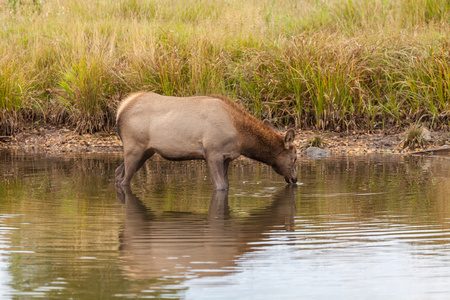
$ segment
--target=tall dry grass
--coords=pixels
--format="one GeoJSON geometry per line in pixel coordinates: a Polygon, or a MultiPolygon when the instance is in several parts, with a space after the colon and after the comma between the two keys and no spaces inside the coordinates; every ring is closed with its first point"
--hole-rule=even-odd
{"type": "Polygon", "coordinates": [[[222,94],[238,100],[256,116],[274,118],[278,123],[342,131],[358,129],[365,130],[382,129],[422,122],[434,128],[447,128],[450,121],[449,62],[450,3],[445,0],[325,0],[281,1],[193,0],[117,0],[82,1],[68,0],[9,0],[0,2],[0,81],[0,135],[11,134],[29,120],[70,125],[80,133],[108,130],[114,125],[114,114],[118,101],[128,93],[139,90],[150,90],[169,95],[222,94]]]}

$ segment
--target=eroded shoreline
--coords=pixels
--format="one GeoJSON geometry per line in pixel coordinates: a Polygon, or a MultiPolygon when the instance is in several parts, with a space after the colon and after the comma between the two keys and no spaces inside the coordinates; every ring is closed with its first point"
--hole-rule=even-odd
{"type": "MultiPolygon", "coordinates": [[[[324,132],[305,130],[298,130],[297,133],[295,143],[298,149],[299,153],[303,153],[310,143],[315,137],[319,137],[322,142],[321,148],[329,150],[332,155],[347,155],[384,154],[393,154],[408,153],[420,150],[442,147],[450,144],[449,133],[441,132],[430,132],[430,139],[426,144],[421,147],[403,149],[402,144],[406,133],[394,133],[390,134],[378,133],[346,133],[324,132]]],[[[59,128],[48,126],[25,130],[12,137],[3,137],[0,141],[0,149],[26,152],[63,153],[92,152],[122,152],[122,144],[116,133],[101,133],[80,135],[67,128],[59,128]]]]}

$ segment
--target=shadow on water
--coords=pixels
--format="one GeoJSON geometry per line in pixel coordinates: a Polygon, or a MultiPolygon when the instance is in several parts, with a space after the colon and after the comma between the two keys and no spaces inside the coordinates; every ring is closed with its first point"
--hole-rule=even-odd
{"type": "Polygon", "coordinates": [[[159,215],[153,212],[133,193],[129,187],[117,188],[117,197],[124,205],[126,209],[124,226],[120,236],[120,255],[123,262],[123,268],[127,276],[134,279],[170,277],[179,278],[188,278],[221,275],[230,271],[235,264],[237,257],[253,249],[249,244],[262,240],[266,232],[270,230],[275,226],[282,226],[288,231],[293,231],[295,227],[294,220],[296,213],[295,201],[296,187],[288,186],[274,195],[270,205],[263,209],[249,214],[245,219],[236,219],[231,215],[228,200],[228,191],[214,191],[209,204],[209,210],[207,216],[178,213],[178,214],[159,215]]]}

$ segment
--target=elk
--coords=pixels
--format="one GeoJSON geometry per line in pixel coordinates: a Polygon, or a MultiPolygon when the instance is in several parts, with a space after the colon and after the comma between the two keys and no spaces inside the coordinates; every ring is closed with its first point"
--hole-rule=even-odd
{"type": "Polygon", "coordinates": [[[120,103],[116,118],[118,133],[123,143],[124,161],[116,170],[116,185],[121,186],[129,186],[133,176],[147,160],[156,153],[167,160],[192,160],[199,159],[206,160],[211,180],[215,190],[227,190],[229,186],[227,174],[229,163],[241,155],[269,165],[279,174],[283,176],[287,183],[293,184],[297,182],[296,162],[297,156],[294,144],[295,134],[294,129],[289,129],[284,137],[277,133],[269,122],[262,122],[242,109],[234,102],[226,98],[218,96],[205,96],[179,97],[165,96],[150,92],[139,92],[129,96],[120,103]]]}

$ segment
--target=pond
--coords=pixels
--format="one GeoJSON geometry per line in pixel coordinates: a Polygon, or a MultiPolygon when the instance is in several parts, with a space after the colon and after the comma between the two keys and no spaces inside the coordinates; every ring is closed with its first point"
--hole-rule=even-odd
{"type": "Polygon", "coordinates": [[[135,176],[131,189],[114,189],[114,170],[123,160],[119,153],[54,155],[0,152],[0,299],[310,299],[448,299],[450,293],[450,159],[443,157],[371,156],[330,158],[311,160],[302,157],[298,163],[299,185],[292,187],[286,185],[283,178],[264,165],[246,160],[238,160],[230,166],[230,192],[213,192],[205,162],[169,162],[162,159],[152,159],[135,176]]]}

